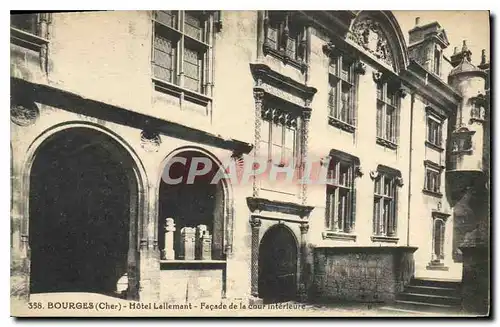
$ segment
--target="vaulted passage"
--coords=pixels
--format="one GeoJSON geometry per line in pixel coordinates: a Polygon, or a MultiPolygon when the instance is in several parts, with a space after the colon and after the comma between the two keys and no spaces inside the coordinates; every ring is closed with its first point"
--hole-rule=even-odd
{"type": "Polygon", "coordinates": [[[280,226],[275,226],[268,230],[264,235],[260,244],[259,251],[259,282],[258,280],[259,297],[263,299],[264,303],[281,302],[292,300],[296,297],[297,275],[297,243],[293,235],[287,228],[280,226]]]}
{"type": "Polygon", "coordinates": [[[136,219],[135,215],[137,203],[137,185],[134,178],[130,178],[131,168],[126,164],[129,160],[117,144],[105,135],[88,129],[76,128],[64,132],[60,132],[41,145],[32,167],[30,179],[30,225],[29,240],[31,251],[30,293],[53,292],[93,292],[118,296],[124,295],[127,288],[128,259],[133,261],[135,257],[134,250],[129,252],[129,238],[134,242],[133,232],[130,227],[136,219]]]}

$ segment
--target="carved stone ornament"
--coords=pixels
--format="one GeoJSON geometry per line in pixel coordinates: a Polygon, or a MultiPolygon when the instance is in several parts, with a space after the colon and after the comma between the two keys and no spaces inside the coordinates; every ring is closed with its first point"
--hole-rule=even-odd
{"type": "Polygon", "coordinates": [[[383,80],[384,75],[383,73],[378,71],[374,71],[372,74],[373,79],[377,84],[382,82],[383,80]]]}
{"type": "Polygon", "coordinates": [[[363,62],[359,61],[355,63],[354,68],[354,72],[357,74],[364,75],[366,72],[366,66],[363,62]]]}
{"type": "Polygon", "coordinates": [[[20,126],[27,126],[33,124],[39,116],[40,112],[37,105],[33,103],[28,104],[11,104],[11,121],[20,126]]]}
{"type": "Polygon", "coordinates": [[[407,93],[405,89],[401,88],[397,90],[399,91],[397,92],[400,98],[404,99],[406,97],[407,93]]]}
{"type": "Polygon", "coordinates": [[[402,177],[396,177],[395,181],[397,186],[401,187],[404,186],[404,181],[402,177]]]}
{"type": "Polygon", "coordinates": [[[379,23],[369,18],[366,18],[358,21],[354,24],[349,34],[349,39],[362,46],[366,50],[371,53],[376,57],[393,67],[393,60],[392,55],[388,41],[379,23]]]}
{"type": "Polygon", "coordinates": [[[161,139],[159,134],[154,132],[148,131],[142,131],[141,134],[141,146],[145,151],[150,152],[157,152],[161,143],[161,139]]]}
{"type": "Polygon", "coordinates": [[[362,170],[361,166],[357,165],[354,168],[355,176],[358,177],[362,177],[364,174],[362,170]]]}
{"type": "Polygon", "coordinates": [[[379,174],[379,172],[375,170],[372,171],[371,170],[369,174],[371,179],[374,180],[377,178],[378,178],[379,174]]]}

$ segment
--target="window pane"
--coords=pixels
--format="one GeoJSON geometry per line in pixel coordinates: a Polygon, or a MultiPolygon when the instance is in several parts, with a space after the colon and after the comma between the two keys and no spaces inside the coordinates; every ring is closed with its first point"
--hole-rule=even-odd
{"type": "Polygon", "coordinates": [[[296,53],[297,47],[297,40],[296,36],[291,36],[293,37],[288,37],[287,48],[286,53],[287,51],[287,55],[291,58],[296,59],[297,55],[296,53]]]}
{"type": "Polygon", "coordinates": [[[269,26],[268,28],[267,37],[267,41],[269,45],[272,49],[278,49],[278,33],[279,29],[278,26],[274,25],[275,26],[269,26]]]}
{"type": "Polygon", "coordinates": [[[388,199],[384,199],[383,216],[383,222],[380,224],[382,225],[381,229],[383,234],[387,234],[388,230],[387,231],[388,224],[391,220],[392,212],[392,201],[388,199]]]}
{"type": "Polygon", "coordinates": [[[377,101],[377,112],[376,121],[377,133],[377,137],[379,137],[383,138],[383,113],[384,105],[381,101],[377,101]]]}
{"type": "Polygon", "coordinates": [[[284,157],[287,159],[292,159],[294,154],[295,142],[295,130],[292,128],[286,127],[285,130],[285,143],[284,145],[285,149],[285,153],[284,157]]]}
{"type": "Polygon", "coordinates": [[[338,118],[337,105],[337,88],[338,80],[334,77],[330,76],[329,84],[330,84],[328,103],[328,104],[330,111],[330,115],[336,118],[338,118]]]}
{"type": "Polygon", "coordinates": [[[330,58],[329,73],[334,75],[336,76],[339,76],[337,69],[338,63],[339,58],[332,58],[331,60],[330,58]]]}
{"type": "Polygon", "coordinates": [[[380,233],[380,198],[375,198],[374,203],[374,213],[373,218],[374,216],[373,223],[373,232],[375,235],[379,235],[380,233]]]}
{"type": "Polygon", "coordinates": [[[153,67],[155,77],[172,83],[176,83],[175,82],[176,54],[175,43],[168,39],[162,36],[157,34],[154,41],[154,69],[153,67]]]}
{"type": "Polygon", "coordinates": [[[155,12],[156,20],[159,22],[165,25],[173,28],[177,28],[177,11],[157,11],[155,12]]]}
{"type": "Polygon", "coordinates": [[[380,178],[375,179],[375,193],[378,194],[382,194],[381,187],[382,182],[383,178],[382,177],[378,177],[380,178]]]}
{"type": "Polygon", "coordinates": [[[12,26],[18,29],[28,32],[32,34],[38,35],[37,22],[37,14],[14,14],[16,15],[11,15],[11,26],[12,26]]]}
{"type": "Polygon", "coordinates": [[[184,86],[194,91],[201,92],[201,55],[196,50],[192,50],[186,47],[184,49],[184,74],[185,78],[184,82],[184,86]]]}
{"type": "Polygon", "coordinates": [[[377,99],[382,100],[383,100],[383,85],[381,83],[377,83],[377,99]]]}
{"type": "Polygon", "coordinates": [[[339,230],[344,231],[345,231],[346,227],[346,223],[348,218],[349,212],[349,193],[348,191],[343,189],[339,189],[338,210],[338,226],[339,230]]]}
{"type": "Polygon", "coordinates": [[[394,135],[395,119],[395,110],[392,106],[387,106],[386,109],[386,117],[385,136],[386,140],[393,141],[394,143],[395,139],[394,135]]]}
{"type": "Polygon", "coordinates": [[[204,21],[201,17],[201,13],[197,12],[189,11],[185,11],[184,24],[184,33],[198,40],[203,41],[205,40],[204,35],[204,21]]]}
{"type": "Polygon", "coordinates": [[[340,163],[339,170],[339,184],[345,186],[345,187],[349,187],[351,186],[350,175],[351,165],[347,163],[340,163]]]}
{"type": "Polygon", "coordinates": [[[342,83],[341,105],[340,115],[339,119],[345,122],[350,123],[351,123],[350,119],[351,103],[351,86],[345,83],[342,83]]]}
{"type": "Polygon", "coordinates": [[[351,67],[350,63],[343,60],[342,65],[342,69],[341,78],[346,81],[351,82],[351,67]]]}

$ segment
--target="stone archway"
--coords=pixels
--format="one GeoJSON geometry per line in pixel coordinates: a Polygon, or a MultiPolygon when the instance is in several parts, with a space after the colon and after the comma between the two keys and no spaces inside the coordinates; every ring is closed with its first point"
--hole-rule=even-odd
{"type": "Polygon", "coordinates": [[[141,199],[139,189],[141,184],[138,180],[135,164],[127,151],[111,137],[93,128],[73,127],[55,133],[46,139],[36,148],[29,174],[29,222],[28,242],[30,250],[30,265],[29,285],[30,293],[61,292],[92,292],[121,297],[138,298],[138,264],[137,235],[141,199]]]}
{"type": "Polygon", "coordinates": [[[258,289],[259,297],[263,299],[264,303],[279,302],[294,300],[297,295],[297,269],[298,251],[297,242],[294,235],[288,228],[281,225],[275,225],[268,230],[261,239],[259,250],[259,260],[258,289]]]}

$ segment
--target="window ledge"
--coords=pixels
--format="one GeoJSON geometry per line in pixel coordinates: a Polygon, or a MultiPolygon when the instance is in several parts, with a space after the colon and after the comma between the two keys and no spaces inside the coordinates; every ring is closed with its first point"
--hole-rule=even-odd
{"type": "Polygon", "coordinates": [[[161,92],[165,93],[172,94],[179,97],[182,93],[184,95],[184,99],[203,105],[206,105],[213,100],[209,97],[203,94],[187,89],[171,83],[162,80],[154,77],[152,79],[155,89],[161,92]]]}
{"type": "Polygon", "coordinates": [[[474,117],[475,118],[471,118],[470,121],[471,124],[475,122],[482,124],[486,123],[485,122],[485,119],[478,118],[474,117]]]}
{"type": "Polygon", "coordinates": [[[332,116],[329,116],[328,119],[328,123],[333,126],[343,130],[350,133],[354,133],[356,128],[355,127],[355,126],[349,124],[332,116]]]}
{"type": "Polygon", "coordinates": [[[468,150],[456,150],[451,152],[452,155],[472,155],[473,151],[474,150],[470,149],[468,150]]]}
{"type": "Polygon", "coordinates": [[[443,197],[443,194],[439,192],[435,192],[430,190],[424,189],[423,188],[422,192],[427,195],[441,198],[443,197]]]}
{"type": "Polygon", "coordinates": [[[399,238],[397,237],[384,236],[376,235],[372,235],[371,238],[372,242],[378,242],[393,243],[397,243],[399,240],[399,238]]]}
{"type": "Polygon", "coordinates": [[[378,144],[393,150],[396,150],[398,146],[397,144],[388,140],[384,139],[380,137],[377,137],[377,141],[376,139],[377,144],[378,144]]]}
{"type": "Polygon", "coordinates": [[[322,234],[323,239],[337,240],[348,241],[356,241],[357,236],[356,234],[340,232],[330,231],[324,231],[322,234]]]}
{"type": "Polygon", "coordinates": [[[43,46],[48,44],[49,40],[28,32],[12,27],[10,28],[11,34],[11,42],[18,45],[31,49],[35,51],[39,51],[43,46]]]}
{"type": "Polygon", "coordinates": [[[285,65],[289,65],[294,67],[298,69],[303,73],[307,70],[308,66],[306,63],[292,58],[287,55],[285,51],[276,50],[264,45],[263,50],[265,51],[263,51],[265,55],[269,54],[283,62],[285,65]]]}
{"type": "Polygon", "coordinates": [[[425,141],[425,145],[428,147],[440,152],[443,152],[444,150],[445,149],[440,146],[435,144],[434,144],[428,141],[425,141]]]}

